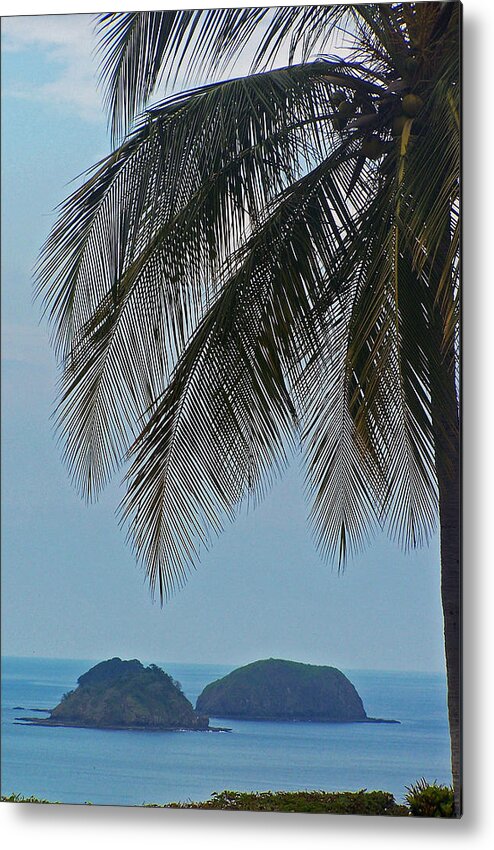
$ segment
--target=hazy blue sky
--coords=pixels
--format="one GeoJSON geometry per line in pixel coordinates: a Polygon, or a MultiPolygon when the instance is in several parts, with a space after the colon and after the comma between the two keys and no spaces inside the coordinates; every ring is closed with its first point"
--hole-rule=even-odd
{"type": "Polygon", "coordinates": [[[39,325],[39,307],[32,303],[31,271],[38,251],[54,220],[53,208],[69,192],[68,182],[108,151],[106,124],[96,89],[89,16],[3,18],[2,53],[2,267],[3,486],[2,547],[3,654],[92,658],[101,659],[116,655],[156,660],[242,664],[268,655],[350,668],[443,670],[443,660],[437,539],[428,549],[406,556],[384,539],[377,540],[361,557],[349,563],[343,575],[321,562],[311,542],[299,478],[295,468],[256,512],[243,517],[218,540],[187,584],[163,609],[152,601],[142,573],[134,561],[113,514],[121,496],[117,480],[97,505],[86,507],[72,489],[55,444],[50,420],[56,376],[45,327],[39,325]]]}

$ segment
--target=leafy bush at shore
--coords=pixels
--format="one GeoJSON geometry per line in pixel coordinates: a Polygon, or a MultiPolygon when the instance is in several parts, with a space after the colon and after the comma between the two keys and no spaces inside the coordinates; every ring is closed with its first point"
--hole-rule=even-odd
{"type": "Polygon", "coordinates": [[[444,785],[439,785],[435,782],[430,785],[423,777],[417,783],[407,786],[405,798],[410,810],[412,816],[419,817],[429,817],[450,818],[454,818],[454,797],[452,788],[444,785]]]}
{"type": "MultiPolygon", "coordinates": [[[[368,791],[364,789],[357,792],[296,791],[270,792],[241,792],[226,790],[212,794],[211,798],[203,802],[153,803],[145,803],[144,807],[155,808],[220,810],[239,811],[358,815],[404,817],[408,816],[450,818],[454,817],[453,790],[449,787],[428,782],[422,779],[407,788],[406,801],[407,805],[398,804],[391,793],[382,791],[368,791]]],[[[47,804],[51,801],[34,797],[25,797],[16,793],[1,797],[1,802],[39,803],[47,804]]]]}
{"type": "Polygon", "coordinates": [[[357,792],[336,792],[312,791],[284,792],[266,792],[246,793],[231,791],[223,791],[212,795],[211,799],[204,802],[176,803],[170,804],[169,808],[186,808],[203,809],[299,813],[319,813],[400,816],[409,816],[408,807],[397,804],[392,794],[387,792],[362,790],[357,792]]]}

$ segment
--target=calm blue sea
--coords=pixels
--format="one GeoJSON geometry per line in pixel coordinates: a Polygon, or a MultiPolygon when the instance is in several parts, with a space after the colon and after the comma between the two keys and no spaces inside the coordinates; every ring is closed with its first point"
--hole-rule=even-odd
{"type": "MultiPolygon", "coordinates": [[[[16,725],[13,718],[32,715],[32,708],[53,708],[65,692],[75,687],[77,678],[96,662],[92,661],[6,658],[2,659],[2,794],[18,793],[62,802],[129,805],[207,799],[215,790],[280,790],[313,789],[336,790],[381,789],[391,791],[401,801],[407,786],[421,777],[450,784],[449,757],[445,677],[435,674],[371,671],[344,671],[359,691],[368,715],[401,720],[400,725],[248,722],[211,718],[212,725],[228,725],[233,733],[117,731],[41,727],[16,725]]],[[[157,662],[182,684],[183,692],[193,703],[205,685],[229,672],[234,667],[157,662]]]]}

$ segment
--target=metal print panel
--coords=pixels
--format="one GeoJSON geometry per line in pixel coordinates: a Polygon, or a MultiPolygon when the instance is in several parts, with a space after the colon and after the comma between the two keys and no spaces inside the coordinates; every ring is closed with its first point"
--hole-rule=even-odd
{"type": "Polygon", "coordinates": [[[460,184],[460,3],[424,2],[153,11],[2,18],[3,280],[3,521],[2,800],[12,801],[451,818],[461,817],[460,456],[459,434],[460,184]]]}

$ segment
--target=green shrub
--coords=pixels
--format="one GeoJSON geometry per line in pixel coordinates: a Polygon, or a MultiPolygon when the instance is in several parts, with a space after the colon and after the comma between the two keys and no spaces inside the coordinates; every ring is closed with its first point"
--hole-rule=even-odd
{"type": "Polygon", "coordinates": [[[380,791],[369,791],[363,790],[356,792],[335,792],[313,791],[281,792],[264,792],[248,793],[232,791],[213,793],[211,799],[203,802],[197,802],[168,804],[172,808],[194,808],[224,810],[247,811],[348,814],[383,816],[408,816],[409,812],[407,808],[396,803],[391,793],[380,791]]]}
{"type": "Polygon", "coordinates": [[[430,784],[423,778],[414,784],[407,786],[405,799],[410,809],[411,815],[417,817],[429,817],[454,818],[454,805],[453,788],[444,785],[440,785],[435,782],[430,784]]]}

